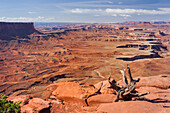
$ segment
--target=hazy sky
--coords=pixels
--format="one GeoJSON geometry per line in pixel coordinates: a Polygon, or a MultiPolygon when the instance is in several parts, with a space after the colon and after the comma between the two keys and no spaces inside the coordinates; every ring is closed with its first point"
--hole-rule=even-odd
{"type": "Polygon", "coordinates": [[[134,21],[170,21],[170,0],[0,0],[0,21],[18,21],[45,22],[98,22],[102,23],[107,22],[113,22],[134,21]]]}

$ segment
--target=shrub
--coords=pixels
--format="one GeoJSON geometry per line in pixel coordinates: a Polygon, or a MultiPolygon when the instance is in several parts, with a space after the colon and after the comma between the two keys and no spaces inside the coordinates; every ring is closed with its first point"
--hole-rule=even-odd
{"type": "Polygon", "coordinates": [[[0,113],[20,113],[20,108],[19,110],[20,106],[19,104],[22,102],[14,103],[13,101],[9,101],[7,100],[7,96],[2,94],[0,100],[0,113]]]}

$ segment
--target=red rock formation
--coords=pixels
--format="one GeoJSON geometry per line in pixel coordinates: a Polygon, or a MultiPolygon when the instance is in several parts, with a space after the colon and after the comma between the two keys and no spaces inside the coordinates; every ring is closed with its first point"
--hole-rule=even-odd
{"type": "Polygon", "coordinates": [[[143,101],[145,102],[139,101],[131,101],[127,102],[113,103],[102,104],[98,107],[97,112],[100,113],[106,112],[107,113],[114,113],[112,112],[117,113],[147,113],[151,112],[156,113],[169,113],[163,108],[164,107],[160,105],[147,102],[143,101]]]}
{"type": "Polygon", "coordinates": [[[13,102],[17,103],[21,101],[22,103],[20,105],[21,107],[28,103],[30,98],[32,98],[28,95],[21,95],[19,96],[12,96],[8,97],[8,100],[15,101],[13,102]]]}
{"type": "Polygon", "coordinates": [[[112,103],[116,97],[116,95],[112,94],[99,94],[101,95],[96,95],[89,98],[87,101],[90,106],[93,105],[95,105],[103,103],[112,103]]]}
{"type": "Polygon", "coordinates": [[[155,87],[163,89],[168,89],[170,86],[170,81],[169,83],[170,79],[170,75],[164,74],[157,76],[144,77],[140,77],[141,81],[137,84],[137,87],[147,87],[145,86],[150,87],[155,87]]]}
{"type": "Polygon", "coordinates": [[[151,25],[151,23],[149,22],[143,22],[138,25],[151,25]]]}
{"type": "Polygon", "coordinates": [[[39,32],[36,30],[35,29],[33,23],[18,23],[14,22],[16,23],[8,22],[0,22],[0,39],[3,40],[8,40],[15,39],[15,37],[22,38],[26,37],[31,34],[35,32],[39,32]]]}
{"type": "MultiPolygon", "coordinates": [[[[80,99],[84,99],[81,97],[85,97],[92,92],[94,92],[95,91],[88,87],[90,86],[81,85],[77,83],[73,82],[69,82],[57,83],[49,85],[46,89],[49,90],[53,91],[50,97],[50,99],[44,100],[40,98],[35,98],[31,99],[30,96],[26,95],[15,96],[13,97],[9,97],[8,100],[13,100],[11,101],[17,102],[22,101],[21,108],[21,113],[25,112],[28,113],[51,113],[62,112],[67,113],[71,112],[76,113],[76,112],[85,113],[93,112],[94,113],[101,113],[105,112],[110,113],[147,113],[151,112],[156,113],[169,113],[170,111],[169,105],[170,96],[169,83],[170,75],[167,75],[163,74],[158,76],[144,77],[140,77],[141,79],[141,84],[137,85],[136,89],[139,93],[143,93],[149,91],[150,93],[148,96],[147,94],[143,100],[144,101],[139,100],[135,101],[115,102],[112,101],[115,99],[116,95],[112,93],[108,94],[103,94],[103,93],[96,95],[91,96],[87,101],[89,104],[88,108],[86,105],[86,107],[79,103],[79,101],[74,101],[74,98],[80,99]],[[61,98],[62,100],[58,99],[61,98]],[[70,98],[69,100],[67,99],[70,98]]],[[[94,85],[94,88],[97,89],[102,85],[101,90],[104,89],[108,88],[109,85],[108,85],[107,81],[102,81],[97,84],[94,85]]],[[[121,85],[121,81],[119,81],[120,85],[121,85]]]]}
{"type": "Polygon", "coordinates": [[[34,112],[38,113],[40,112],[47,113],[48,113],[49,107],[50,107],[49,102],[39,98],[34,98],[30,100],[29,103],[21,108],[21,112],[32,113],[36,113],[34,112]]]}
{"type": "Polygon", "coordinates": [[[170,25],[170,22],[168,22],[164,25],[170,25]]]}
{"type": "Polygon", "coordinates": [[[88,96],[89,95],[94,93],[95,91],[95,89],[93,87],[85,88],[81,85],[78,84],[80,83],[70,82],[60,82],[62,83],[58,83],[51,85],[47,86],[47,89],[50,90],[55,90],[51,93],[54,95],[59,99],[66,100],[81,100],[88,96]]]}

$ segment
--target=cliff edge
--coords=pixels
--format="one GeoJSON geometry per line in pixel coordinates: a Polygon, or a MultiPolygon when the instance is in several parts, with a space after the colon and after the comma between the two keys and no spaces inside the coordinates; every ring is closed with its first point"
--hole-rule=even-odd
{"type": "Polygon", "coordinates": [[[31,34],[36,32],[37,33],[41,33],[39,32],[34,28],[34,24],[30,22],[31,23],[27,23],[13,22],[0,22],[0,40],[10,40],[18,38],[28,38],[27,36],[31,34]]]}

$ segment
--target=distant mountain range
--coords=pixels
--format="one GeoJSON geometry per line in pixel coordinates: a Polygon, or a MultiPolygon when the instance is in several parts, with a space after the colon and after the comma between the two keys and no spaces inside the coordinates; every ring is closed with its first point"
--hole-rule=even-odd
{"type": "MultiPolygon", "coordinates": [[[[62,25],[66,25],[69,24],[67,25],[81,24],[104,24],[102,23],[78,23],[64,22],[34,22],[34,26],[36,27],[41,26],[47,26],[62,25]]],[[[129,25],[137,25],[143,23],[143,21],[126,21],[128,22],[116,23],[112,23],[114,24],[129,25]]],[[[166,24],[170,23],[170,22],[160,21],[156,21],[154,22],[149,22],[152,24],[166,24]]]]}
{"type": "Polygon", "coordinates": [[[60,25],[65,25],[70,24],[68,25],[81,24],[90,24],[88,23],[78,23],[64,22],[34,22],[34,25],[35,27],[40,26],[47,26],[60,25]]]}

